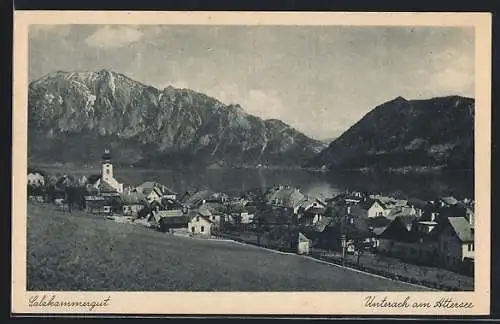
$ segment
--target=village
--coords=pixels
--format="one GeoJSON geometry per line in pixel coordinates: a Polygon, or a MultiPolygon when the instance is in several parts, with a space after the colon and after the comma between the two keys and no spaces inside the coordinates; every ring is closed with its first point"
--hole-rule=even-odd
{"type": "Polygon", "coordinates": [[[284,252],[335,259],[345,265],[350,265],[370,271],[362,262],[367,258],[389,257],[400,261],[406,271],[410,267],[433,267],[472,277],[474,272],[474,200],[466,198],[459,200],[453,197],[438,197],[434,200],[402,199],[359,191],[347,191],[328,199],[306,195],[297,188],[278,184],[263,191],[235,193],[215,192],[207,189],[179,194],[166,185],[153,181],[146,181],[138,186],[124,184],[115,178],[111,153],[107,149],[102,156],[101,173],[87,177],[76,178],[70,175],[54,176],[39,170],[28,170],[28,199],[35,203],[51,203],[61,210],[69,212],[76,208],[91,214],[99,214],[109,221],[133,224],[178,236],[208,239],[229,239],[284,252]]]}

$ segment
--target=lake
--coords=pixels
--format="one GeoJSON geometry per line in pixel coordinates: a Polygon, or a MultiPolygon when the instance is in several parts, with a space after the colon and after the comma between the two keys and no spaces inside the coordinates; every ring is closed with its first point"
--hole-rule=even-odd
{"type": "MultiPolygon", "coordinates": [[[[458,198],[469,197],[474,198],[474,177],[473,172],[451,172],[425,173],[405,175],[394,173],[375,173],[367,174],[355,172],[316,173],[304,170],[256,169],[194,169],[172,170],[158,170],[114,167],[114,175],[119,181],[127,184],[138,185],[145,181],[156,181],[166,185],[179,193],[205,188],[223,192],[245,191],[253,189],[264,188],[280,184],[287,185],[299,188],[307,194],[328,198],[347,189],[365,191],[373,193],[389,194],[398,193],[404,197],[411,197],[423,199],[432,199],[438,196],[452,195],[458,198]]],[[[100,172],[99,168],[87,169],[73,169],[58,167],[43,167],[45,171],[71,174],[77,176],[94,174],[100,172]]]]}

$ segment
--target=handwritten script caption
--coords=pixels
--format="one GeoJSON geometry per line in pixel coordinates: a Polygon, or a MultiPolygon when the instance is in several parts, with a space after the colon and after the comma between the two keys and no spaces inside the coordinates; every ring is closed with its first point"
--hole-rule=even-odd
{"type": "Polygon", "coordinates": [[[54,295],[36,295],[29,297],[28,302],[29,307],[62,307],[83,308],[92,311],[98,308],[109,306],[110,300],[110,296],[104,299],[100,300],[67,300],[59,299],[54,295]]]}
{"type": "Polygon", "coordinates": [[[447,309],[451,309],[474,308],[473,302],[460,300],[454,298],[448,297],[443,297],[436,301],[431,302],[427,301],[418,300],[409,296],[397,300],[386,297],[367,296],[364,300],[364,306],[370,308],[411,308],[427,309],[436,308],[447,309]]]}

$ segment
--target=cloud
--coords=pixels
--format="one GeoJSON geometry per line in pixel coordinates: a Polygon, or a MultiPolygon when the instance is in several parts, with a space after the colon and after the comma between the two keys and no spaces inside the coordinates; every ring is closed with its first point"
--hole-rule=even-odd
{"type": "Polygon", "coordinates": [[[465,54],[455,50],[451,50],[439,54],[435,62],[435,70],[431,77],[431,81],[428,86],[446,93],[460,94],[470,96],[474,95],[475,75],[474,56],[465,54]]]}
{"type": "Polygon", "coordinates": [[[432,80],[432,84],[445,92],[462,94],[466,95],[470,95],[471,91],[474,87],[474,75],[472,75],[466,71],[458,69],[450,68],[446,68],[433,75],[432,80]]]}
{"type": "Polygon", "coordinates": [[[144,34],[136,28],[124,26],[110,27],[112,26],[106,26],[99,29],[94,33],[85,39],[86,44],[91,47],[102,48],[119,48],[128,45],[137,41],[141,39],[144,34]]]}

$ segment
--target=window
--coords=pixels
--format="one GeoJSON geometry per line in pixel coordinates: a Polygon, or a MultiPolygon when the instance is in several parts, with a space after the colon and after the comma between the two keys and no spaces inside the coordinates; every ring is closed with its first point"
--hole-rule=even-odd
{"type": "Polygon", "coordinates": [[[201,230],[199,231],[204,232],[204,226],[201,226],[201,230]]]}
{"type": "Polygon", "coordinates": [[[110,174],[110,169],[106,169],[106,174],[110,175],[108,174],[110,174]]]}
{"type": "Polygon", "coordinates": [[[212,216],[212,220],[215,220],[215,216],[212,216]]]}
{"type": "Polygon", "coordinates": [[[196,219],[197,222],[199,222],[199,216],[197,216],[196,219]]]}
{"type": "Polygon", "coordinates": [[[468,244],[468,251],[474,251],[474,244],[468,244]]]}
{"type": "Polygon", "coordinates": [[[191,227],[191,232],[194,233],[195,231],[195,227],[191,227]]]}

